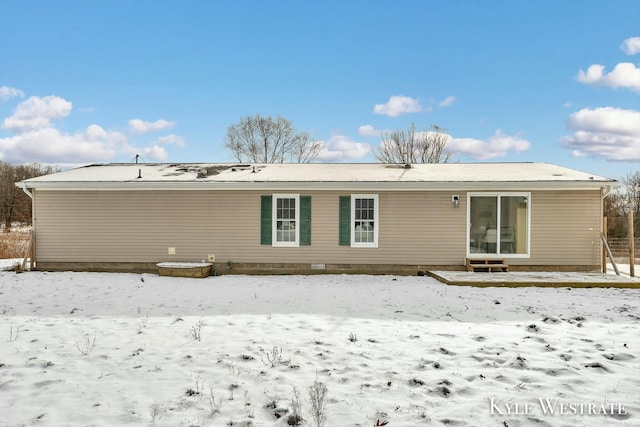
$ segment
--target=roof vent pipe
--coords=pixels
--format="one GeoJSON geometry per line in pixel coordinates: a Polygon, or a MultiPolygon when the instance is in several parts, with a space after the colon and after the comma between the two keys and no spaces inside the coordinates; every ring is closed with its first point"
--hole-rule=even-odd
{"type": "Polygon", "coordinates": [[[256,173],[255,164],[252,169],[252,173],[256,173]]]}
{"type": "Polygon", "coordinates": [[[141,172],[141,168],[140,170],[139,168],[138,179],[142,178],[141,172]]]}

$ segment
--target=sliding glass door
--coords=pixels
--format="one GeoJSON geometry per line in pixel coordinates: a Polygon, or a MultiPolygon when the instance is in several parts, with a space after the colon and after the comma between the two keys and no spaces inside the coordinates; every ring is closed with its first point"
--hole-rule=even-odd
{"type": "Polygon", "coordinates": [[[530,193],[468,193],[468,255],[479,254],[521,257],[526,257],[529,253],[529,217],[530,193]]]}

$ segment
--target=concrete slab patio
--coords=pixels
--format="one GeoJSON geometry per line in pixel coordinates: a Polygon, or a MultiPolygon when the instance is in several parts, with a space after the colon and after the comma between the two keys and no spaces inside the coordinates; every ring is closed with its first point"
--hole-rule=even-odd
{"type": "Polygon", "coordinates": [[[617,275],[598,273],[558,272],[496,272],[492,273],[482,272],[440,271],[428,271],[427,274],[446,284],[485,287],[514,287],[527,286],[550,287],[605,287],[628,288],[640,288],[640,279],[623,275],[617,275]]]}

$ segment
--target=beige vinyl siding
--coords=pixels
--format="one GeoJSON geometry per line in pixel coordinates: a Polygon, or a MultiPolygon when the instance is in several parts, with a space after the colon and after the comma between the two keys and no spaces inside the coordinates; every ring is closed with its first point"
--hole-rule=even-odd
{"type": "Polygon", "coordinates": [[[466,202],[461,202],[458,208],[453,207],[451,200],[451,193],[447,192],[399,193],[387,193],[380,196],[380,227],[379,246],[381,250],[378,262],[387,263],[385,257],[391,256],[396,263],[438,265],[454,264],[459,265],[464,263],[466,246],[466,202]]]}
{"type": "Polygon", "coordinates": [[[40,261],[115,262],[119,261],[146,262],[194,260],[206,259],[208,254],[224,249],[231,256],[240,254],[246,246],[255,247],[259,240],[259,197],[226,192],[217,193],[201,191],[135,191],[57,192],[39,191],[36,196],[36,259],[40,261]],[[176,247],[176,255],[168,255],[168,247],[176,247]]]}
{"type": "Polygon", "coordinates": [[[194,260],[206,259],[208,254],[215,254],[217,262],[366,263],[392,263],[405,264],[436,263],[461,263],[464,257],[464,238],[465,208],[452,208],[449,193],[380,193],[379,222],[379,248],[352,248],[338,246],[338,203],[340,194],[349,196],[350,192],[300,192],[312,196],[312,246],[291,248],[260,245],[260,196],[267,192],[153,191],[116,192],[112,191],[38,191],[36,199],[37,260],[45,262],[148,262],[194,260]],[[449,232],[443,225],[442,218],[456,221],[449,232]],[[168,255],[168,247],[176,247],[176,255],[168,255]]]}
{"type": "MultiPolygon", "coordinates": [[[[330,262],[418,265],[422,264],[437,265],[462,265],[465,255],[465,207],[453,208],[450,193],[426,192],[379,192],[379,225],[378,248],[352,248],[348,246],[336,246],[338,241],[338,226],[337,222],[338,204],[337,195],[349,195],[349,192],[323,195],[327,207],[322,209],[323,220],[319,231],[331,230],[331,240],[326,241],[330,253],[335,255],[330,262]]],[[[316,235],[315,223],[316,213],[314,200],[314,206],[312,226],[316,235]]]]}
{"type": "MultiPolygon", "coordinates": [[[[339,196],[362,192],[328,191],[287,191],[312,196],[312,225],[311,246],[275,247],[260,244],[260,196],[270,194],[266,191],[51,191],[38,190],[35,198],[36,260],[43,262],[139,262],[190,261],[206,259],[209,254],[215,254],[217,262],[254,263],[396,264],[407,265],[463,265],[466,253],[466,193],[462,191],[450,192],[379,192],[379,229],[378,248],[354,248],[339,245],[339,196]],[[451,202],[451,194],[460,194],[460,207],[454,208],[451,202]],[[168,255],[168,247],[176,247],[176,255],[168,255]]],[[[599,192],[532,192],[531,259],[512,260],[511,264],[598,264],[599,192]]]]}
{"type": "Polygon", "coordinates": [[[523,260],[522,264],[549,265],[599,265],[601,254],[600,232],[601,228],[601,196],[599,191],[542,191],[532,193],[531,210],[531,259],[523,260]]]}

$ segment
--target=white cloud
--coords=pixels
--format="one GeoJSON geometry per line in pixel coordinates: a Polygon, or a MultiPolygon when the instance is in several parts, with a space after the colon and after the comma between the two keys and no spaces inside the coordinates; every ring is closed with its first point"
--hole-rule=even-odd
{"type": "Polygon", "coordinates": [[[453,105],[453,104],[456,100],[456,97],[454,96],[448,96],[437,105],[440,107],[447,107],[453,105]]]}
{"type": "Polygon", "coordinates": [[[159,145],[167,145],[174,144],[177,146],[182,147],[186,145],[184,138],[178,135],[171,134],[161,137],[157,138],[155,142],[159,145]]]}
{"type": "Polygon", "coordinates": [[[89,126],[85,132],[87,139],[93,141],[103,139],[108,137],[108,133],[101,127],[97,125],[93,124],[89,126]]]}
{"type": "Polygon", "coordinates": [[[583,130],[593,132],[598,132],[605,131],[608,133],[613,133],[631,136],[640,136],[640,112],[633,110],[627,110],[611,107],[600,107],[602,108],[590,109],[586,108],[574,113],[570,115],[567,121],[567,127],[572,130],[583,130]]]}
{"type": "Polygon", "coordinates": [[[18,105],[12,116],[5,118],[3,125],[4,128],[11,131],[19,132],[44,128],[49,126],[51,120],[65,117],[71,112],[72,106],[71,102],[56,96],[48,96],[44,97],[32,96],[18,105]]]}
{"type": "MultiPolygon", "coordinates": [[[[167,151],[163,147],[156,145],[151,145],[153,146],[143,147],[141,156],[144,158],[152,159],[151,160],[160,162],[168,160],[168,155],[167,151]]],[[[140,154],[139,152],[135,154],[140,154]]]]}
{"type": "Polygon", "coordinates": [[[110,139],[106,139],[107,135],[101,136],[98,130],[99,126],[92,125],[83,132],[72,134],[63,133],[56,129],[51,127],[29,130],[12,137],[0,139],[0,143],[3,159],[13,163],[20,163],[37,162],[51,164],[85,163],[103,159],[113,158],[117,153],[117,148],[122,142],[117,135],[112,135],[110,139]]]}
{"type": "Polygon", "coordinates": [[[447,143],[447,148],[453,156],[460,155],[472,158],[478,160],[485,160],[502,157],[506,156],[510,151],[521,152],[526,151],[531,147],[529,142],[517,136],[510,136],[505,134],[498,128],[494,135],[489,138],[485,141],[473,138],[451,138],[447,143]]]}
{"type": "Polygon", "coordinates": [[[627,110],[611,107],[603,107],[594,109],[583,109],[570,115],[566,123],[567,128],[574,132],[573,135],[564,137],[559,141],[561,145],[571,150],[573,156],[580,157],[601,157],[611,161],[617,161],[640,162],[640,111],[632,110],[627,110]]]}
{"type": "Polygon", "coordinates": [[[8,138],[0,138],[0,156],[6,161],[17,164],[35,162],[47,164],[81,164],[110,161],[120,155],[133,156],[138,153],[151,160],[159,161],[166,160],[168,155],[164,148],[156,144],[146,147],[139,147],[130,145],[126,134],[116,131],[108,131],[97,125],[93,124],[84,130],[74,133],[66,133],[52,127],[30,130],[8,138]]]}
{"type": "Polygon", "coordinates": [[[5,101],[6,101],[12,98],[17,97],[23,98],[25,95],[23,91],[18,89],[6,86],[1,86],[0,89],[0,100],[5,101]]]}
{"type": "MultiPolygon", "coordinates": [[[[3,124],[6,129],[15,132],[13,136],[0,139],[0,159],[17,164],[34,162],[67,166],[97,162],[112,161],[120,156],[131,158],[136,154],[140,154],[152,161],[165,161],[168,157],[165,147],[170,144],[184,145],[184,139],[177,135],[161,136],[147,146],[131,145],[127,133],[105,129],[96,124],[92,124],[85,129],[73,132],[65,132],[56,128],[52,121],[68,116],[72,109],[72,103],[57,96],[38,97],[34,96],[20,103],[12,115],[4,119],[3,124]]],[[[173,122],[159,121],[150,124],[157,129],[173,122]]]]}
{"type": "Polygon", "coordinates": [[[423,111],[426,110],[420,104],[419,100],[413,98],[400,95],[401,96],[391,96],[388,102],[384,104],[376,104],[374,108],[374,113],[394,117],[405,114],[423,111]]]}
{"type": "Polygon", "coordinates": [[[358,133],[360,136],[373,137],[380,137],[384,133],[389,132],[389,130],[385,129],[379,130],[375,129],[375,127],[371,125],[363,125],[358,128],[358,133]]]}
{"type": "Polygon", "coordinates": [[[599,64],[594,64],[589,67],[586,72],[579,70],[577,78],[581,83],[608,86],[614,88],[622,87],[640,92],[640,68],[636,67],[634,63],[618,63],[613,70],[606,75],[604,71],[605,67],[599,64]]]}
{"type": "Polygon", "coordinates": [[[621,48],[622,51],[629,55],[634,55],[640,53],[640,37],[632,37],[623,41],[621,48]]]}
{"type": "Polygon", "coordinates": [[[368,154],[371,150],[370,144],[357,142],[346,136],[340,135],[332,135],[327,142],[321,141],[322,147],[318,159],[324,161],[341,161],[359,158],[361,158],[368,154]]]}
{"type": "Polygon", "coordinates": [[[170,128],[174,126],[175,122],[168,121],[163,119],[158,120],[154,122],[144,121],[140,119],[133,119],[129,121],[129,128],[132,133],[140,134],[150,132],[165,130],[170,128]]]}

